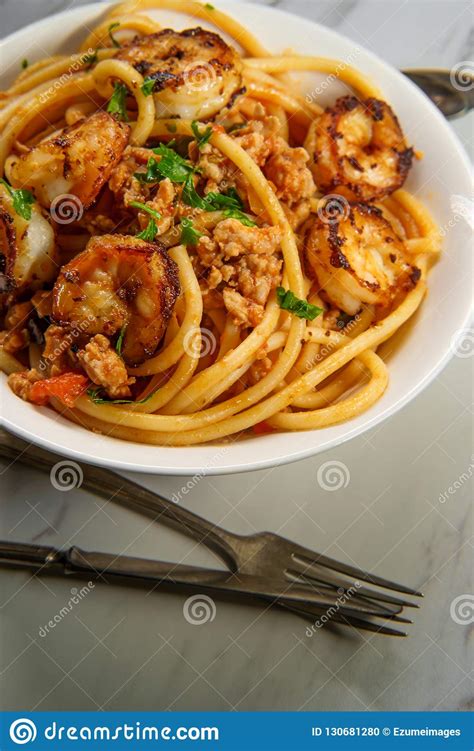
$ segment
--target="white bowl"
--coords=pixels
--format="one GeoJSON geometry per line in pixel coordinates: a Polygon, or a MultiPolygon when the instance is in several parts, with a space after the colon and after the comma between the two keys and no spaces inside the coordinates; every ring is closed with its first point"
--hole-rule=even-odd
{"type": "MultiPolygon", "coordinates": [[[[291,47],[297,52],[348,60],[377,83],[397,114],[409,141],[425,154],[423,160],[414,166],[407,186],[426,203],[445,233],[445,242],[442,257],[429,276],[429,293],[415,319],[407,326],[403,341],[389,361],[390,384],[385,394],[371,409],[349,422],[315,431],[271,434],[225,444],[184,447],[157,447],[120,441],[87,431],[59,417],[51,409],[35,407],[16,398],[8,388],[4,375],[0,384],[3,422],[9,430],[37,444],[79,460],[125,470],[171,475],[220,474],[257,469],[290,462],[334,447],[360,434],[394,414],[432,381],[451,357],[459,334],[468,325],[471,303],[471,241],[468,223],[453,213],[452,202],[456,196],[471,197],[470,164],[449,125],[424,95],[401,74],[370,52],[356,47],[352,41],[320,25],[275,9],[229,0],[215,0],[223,10],[227,10],[253,31],[271,51],[280,52],[291,47]]],[[[18,71],[21,59],[27,58],[32,62],[50,53],[74,51],[87,32],[104,12],[104,3],[94,3],[50,17],[10,36],[1,45],[3,75],[0,84],[6,85],[18,71]]],[[[211,28],[211,24],[190,21],[188,17],[164,10],[146,12],[172,27],[183,28],[198,24],[211,28]]],[[[325,101],[332,101],[342,90],[332,84],[325,94],[325,101]]],[[[310,91],[323,77],[313,75],[306,80],[310,91]]]]}

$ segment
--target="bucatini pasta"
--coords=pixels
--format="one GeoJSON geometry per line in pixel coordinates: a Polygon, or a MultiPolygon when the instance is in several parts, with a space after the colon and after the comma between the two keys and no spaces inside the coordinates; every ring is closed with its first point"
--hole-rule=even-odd
{"type": "Polygon", "coordinates": [[[271,55],[249,31],[212,5],[186,0],[132,0],[115,6],[85,40],[79,52],[27,64],[10,88],[0,95],[0,218],[1,304],[0,363],[15,394],[33,404],[52,407],[80,425],[120,439],[160,445],[191,445],[250,433],[316,429],[353,418],[371,406],[387,389],[389,372],[377,349],[411,317],[424,298],[428,268],[440,249],[440,234],[423,204],[402,187],[416,157],[384,95],[362,74],[339,60],[295,55],[271,55]],[[290,73],[313,70],[344,82],[348,92],[323,110],[315,96],[305,96],[290,73]],[[183,32],[163,27],[146,13],[155,8],[181,11],[187,18],[183,32]]]}

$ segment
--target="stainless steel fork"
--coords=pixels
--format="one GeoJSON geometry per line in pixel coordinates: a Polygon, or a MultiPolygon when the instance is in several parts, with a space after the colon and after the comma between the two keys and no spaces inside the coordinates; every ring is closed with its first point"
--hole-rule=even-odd
{"type": "MultiPolygon", "coordinates": [[[[237,535],[205,519],[161,496],[109,470],[89,465],[81,465],[83,473],[82,488],[175,528],[209,548],[223,560],[231,571],[270,579],[286,584],[288,593],[293,585],[307,587],[323,596],[337,594],[362,607],[365,603],[367,610],[377,606],[381,617],[410,623],[399,615],[403,607],[418,607],[414,602],[386,593],[386,589],[407,595],[422,597],[420,592],[366,572],[313,551],[271,532],[263,532],[248,536],[237,535]]],[[[18,461],[48,473],[59,460],[59,456],[29,444],[1,430],[0,435],[0,455],[12,461],[18,461]]],[[[306,617],[316,619],[325,612],[309,604],[303,608],[290,607],[306,617]]],[[[332,613],[332,620],[361,627],[361,623],[352,622],[339,612],[332,613]]],[[[367,622],[369,628],[386,633],[394,633],[391,628],[367,622]]]]}

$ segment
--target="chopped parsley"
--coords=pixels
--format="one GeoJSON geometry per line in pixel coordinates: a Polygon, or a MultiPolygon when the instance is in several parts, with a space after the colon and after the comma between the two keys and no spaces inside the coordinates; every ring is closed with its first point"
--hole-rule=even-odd
{"type": "Polygon", "coordinates": [[[129,206],[136,208],[149,214],[153,217],[159,221],[162,217],[160,213],[156,210],[145,204],[137,201],[131,201],[129,206]]]}
{"type": "Polygon", "coordinates": [[[206,195],[206,199],[212,206],[213,210],[224,209],[234,209],[243,210],[243,204],[235,188],[231,188],[224,193],[211,192],[206,195]]]}
{"type": "Polygon", "coordinates": [[[145,77],[143,85],[142,83],[141,89],[142,93],[147,97],[151,95],[153,92],[156,81],[154,78],[150,77],[145,77]]]}
{"type": "Polygon", "coordinates": [[[107,111],[109,114],[116,115],[120,120],[128,121],[128,117],[126,109],[126,100],[128,93],[128,89],[123,83],[115,82],[114,87],[114,91],[107,107],[107,111]]]}
{"type": "Polygon", "coordinates": [[[191,128],[198,146],[200,150],[208,143],[213,133],[213,129],[211,125],[206,128],[201,132],[197,121],[192,121],[191,128]]]}
{"type": "Polygon", "coordinates": [[[168,178],[173,182],[178,183],[185,183],[188,178],[195,170],[194,166],[187,160],[182,157],[173,150],[164,144],[160,144],[160,146],[152,150],[154,153],[161,157],[160,161],[156,166],[161,175],[168,178]]]}
{"type": "Polygon", "coordinates": [[[204,6],[207,10],[211,11],[215,10],[215,7],[211,4],[210,3],[206,3],[204,6]]]}
{"type": "Polygon", "coordinates": [[[282,287],[278,287],[276,290],[277,298],[278,303],[281,309],[286,310],[301,318],[312,321],[323,312],[323,309],[309,303],[305,300],[299,298],[290,290],[286,290],[282,287]]]}
{"type": "Polygon", "coordinates": [[[198,208],[207,211],[214,210],[209,205],[206,198],[201,197],[197,192],[194,185],[193,176],[191,172],[188,176],[184,184],[182,195],[182,200],[188,205],[194,208],[198,208]]]}
{"type": "Polygon", "coordinates": [[[116,40],[112,33],[114,30],[118,28],[121,24],[118,22],[113,22],[108,28],[108,34],[111,41],[113,45],[113,47],[117,48],[121,48],[121,44],[116,40]]]}
{"type": "Polygon", "coordinates": [[[127,326],[127,324],[123,324],[125,325],[121,328],[115,347],[116,353],[121,356],[123,341],[125,334],[127,326]]]}
{"type": "Polygon", "coordinates": [[[94,404],[102,405],[125,404],[142,404],[147,402],[159,389],[159,387],[150,392],[147,396],[140,400],[117,399],[113,400],[104,398],[104,389],[101,387],[87,389],[87,394],[94,404]]]}
{"type": "Polygon", "coordinates": [[[21,66],[24,71],[27,67],[28,69],[29,64],[28,60],[26,58],[22,60],[21,66]]]}
{"type": "Polygon", "coordinates": [[[15,189],[2,178],[0,181],[5,187],[12,198],[13,208],[17,214],[27,221],[31,220],[32,210],[32,205],[36,202],[32,192],[26,189],[15,189]]]}
{"type": "Polygon", "coordinates": [[[257,226],[255,221],[254,221],[246,214],[240,210],[231,208],[224,211],[224,216],[227,218],[232,218],[237,220],[244,225],[249,227],[253,227],[257,226]]]}
{"type": "Polygon", "coordinates": [[[153,242],[155,239],[158,230],[155,222],[153,218],[151,218],[146,228],[135,236],[139,239],[141,239],[147,242],[153,242]]]}
{"type": "Polygon", "coordinates": [[[192,220],[185,217],[181,219],[181,243],[192,246],[196,246],[199,240],[199,238],[203,236],[203,233],[199,231],[194,228],[192,220]]]}

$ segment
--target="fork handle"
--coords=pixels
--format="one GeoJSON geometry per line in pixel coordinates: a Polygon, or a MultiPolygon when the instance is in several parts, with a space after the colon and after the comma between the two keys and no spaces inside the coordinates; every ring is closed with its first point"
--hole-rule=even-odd
{"type": "MultiPolygon", "coordinates": [[[[215,553],[233,570],[237,570],[235,546],[240,537],[229,532],[150,490],[108,469],[86,464],[81,464],[83,479],[80,487],[107,500],[111,500],[143,515],[151,517],[156,521],[161,521],[204,545],[215,553]]],[[[61,460],[60,456],[41,448],[29,444],[4,430],[0,430],[0,455],[14,462],[18,462],[50,474],[54,466],[61,460]]]]}

